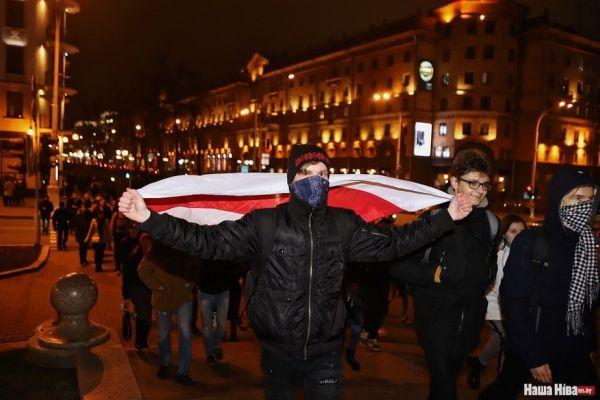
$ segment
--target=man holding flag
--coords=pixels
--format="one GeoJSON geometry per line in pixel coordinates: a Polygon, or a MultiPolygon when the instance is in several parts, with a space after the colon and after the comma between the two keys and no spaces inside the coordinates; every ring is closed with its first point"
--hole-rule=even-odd
{"type": "Polygon", "coordinates": [[[226,221],[214,226],[199,225],[168,215],[151,212],[138,192],[129,188],[119,200],[119,210],[162,243],[203,258],[250,262],[252,266],[248,291],[248,315],[252,326],[261,343],[262,363],[268,399],[293,399],[296,386],[301,385],[306,399],[340,398],[342,382],[340,356],[346,311],[343,299],[343,280],[346,261],[372,262],[393,260],[426,245],[454,228],[453,220],[460,220],[471,212],[471,201],[460,195],[454,197],[445,211],[401,227],[381,228],[368,224],[351,210],[326,206],[329,188],[329,156],[316,145],[298,145],[292,148],[288,163],[287,179],[291,196],[289,201],[272,208],[252,211],[237,221],[226,221]]]}

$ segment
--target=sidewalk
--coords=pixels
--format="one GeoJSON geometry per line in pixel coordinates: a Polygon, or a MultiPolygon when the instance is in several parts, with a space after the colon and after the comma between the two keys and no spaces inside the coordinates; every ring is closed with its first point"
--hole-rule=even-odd
{"type": "Polygon", "coordinates": [[[25,205],[16,207],[4,207],[3,203],[0,202],[0,218],[5,218],[26,219],[30,218],[33,219],[36,211],[35,202],[33,198],[25,198],[25,205]]]}

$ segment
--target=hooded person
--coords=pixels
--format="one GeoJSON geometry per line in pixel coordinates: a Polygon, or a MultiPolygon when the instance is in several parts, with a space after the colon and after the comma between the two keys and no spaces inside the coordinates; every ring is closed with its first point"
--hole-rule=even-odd
{"type": "Polygon", "coordinates": [[[421,247],[454,228],[453,220],[464,218],[472,209],[463,196],[454,197],[448,209],[436,215],[401,227],[381,228],[368,224],[352,211],[327,206],[327,194],[329,190],[329,156],[316,145],[299,145],[292,148],[288,162],[288,180],[291,196],[289,201],[274,208],[251,211],[237,221],[226,221],[214,226],[202,226],[165,214],[158,214],[147,209],[143,199],[135,190],[128,189],[120,199],[119,210],[129,218],[140,223],[139,227],[164,244],[206,259],[217,259],[251,263],[251,269],[247,281],[247,310],[250,323],[261,344],[261,362],[268,399],[294,399],[296,387],[301,385],[306,399],[340,398],[342,382],[340,358],[346,310],[342,293],[346,261],[388,261],[421,247]]]}
{"type": "Polygon", "coordinates": [[[598,260],[595,237],[592,228],[598,209],[598,184],[581,170],[569,168],[560,171],[552,178],[548,190],[548,205],[542,228],[523,231],[513,241],[500,288],[501,305],[505,317],[506,333],[506,357],[503,368],[495,384],[483,394],[482,398],[514,399],[524,388],[523,383],[533,378],[544,384],[584,385],[595,386],[596,396],[599,392],[598,379],[590,356],[596,346],[595,311],[599,285],[598,260]]]}

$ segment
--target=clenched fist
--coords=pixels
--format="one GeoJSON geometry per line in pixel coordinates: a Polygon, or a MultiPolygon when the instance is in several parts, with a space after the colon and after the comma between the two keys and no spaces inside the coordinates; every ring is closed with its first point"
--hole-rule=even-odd
{"type": "Polygon", "coordinates": [[[471,202],[465,194],[459,193],[454,196],[449,204],[448,211],[451,217],[454,221],[461,220],[469,215],[473,208],[471,202]]]}
{"type": "Polygon", "coordinates": [[[145,203],[142,197],[136,190],[128,188],[123,194],[120,199],[118,205],[120,213],[121,212],[128,218],[136,222],[141,223],[146,221],[150,216],[150,212],[145,203]]]}

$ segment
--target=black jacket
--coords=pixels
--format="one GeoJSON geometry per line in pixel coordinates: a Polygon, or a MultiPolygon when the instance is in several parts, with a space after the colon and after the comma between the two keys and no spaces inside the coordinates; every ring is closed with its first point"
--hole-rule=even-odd
{"type": "Polygon", "coordinates": [[[227,221],[215,226],[202,226],[167,215],[152,213],[149,219],[140,225],[140,229],[148,232],[165,244],[198,255],[202,258],[251,262],[253,275],[260,270],[254,292],[248,306],[248,315],[254,331],[266,348],[294,358],[307,359],[329,352],[340,351],[346,311],[343,301],[342,284],[346,261],[387,261],[401,256],[430,242],[454,226],[449,214],[445,212],[399,228],[379,228],[368,224],[352,211],[325,207],[311,208],[292,197],[289,202],[280,205],[273,209],[255,210],[237,221],[227,221]],[[340,226],[346,226],[346,232],[335,234],[332,230],[334,213],[340,226]],[[264,249],[265,235],[272,235],[272,247],[264,249]],[[270,221],[265,228],[261,221],[270,221]]]}
{"type": "Polygon", "coordinates": [[[62,229],[69,229],[71,222],[71,214],[70,210],[65,207],[60,207],[55,210],[52,216],[53,225],[57,228],[62,229]]]}
{"type": "Polygon", "coordinates": [[[598,186],[591,178],[573,169],[559,171],[551,181],[548,192],[548,207],[543,226],[544,236],[548,242],[547,260],[549,264],[547,270],[536,270],[532,263],[534,237],[533,230],[524,231],[516,237],[511,246],[511,252],[504,268],[504,275],[500,288],[501,304],[505,318],[507,337],[507,350],[514,351],[527,368],[531,369],[542,365],[589,354],[594,351],[596,336],[594,311],[587,308],[583,318],[585,335],[567,335],[566,315],[575,248],[579,235],[564,226],[560,220],[559,213],[560,204],[564,196],[575,187],[588,185],[598,186]],[[532,301],[532,293],[539,293],[538,301],[532,301]]]}
{"type": "Polygon", "coordinates": [[[485,208],[476,208],[468,217],[457,223],[454,232],[448,233],[434,243],[426,260],[426,249],[421,249],[392,267],[391,275],[411,285],[413,289],[416,328],[420,345],[427,350],[449,355],[453,357],[464,357],[477,346],[481,328],[484,321],[487,305],[485,291],[494,273],[495,260],[493,249],[494,242],[485,208]],[[434,272],[438,265],[442,266],[441,283],[434,283],[434,272]]]}
{"type": "Polygon", "coordinates": [[[73,218],[72,222],[72,226],[74,230],[74,233],[78,242],[83,242],[85,239],[89,230],[91,222],[91,217],[88,212],[80,213],[78,212],[73,218]]]}

